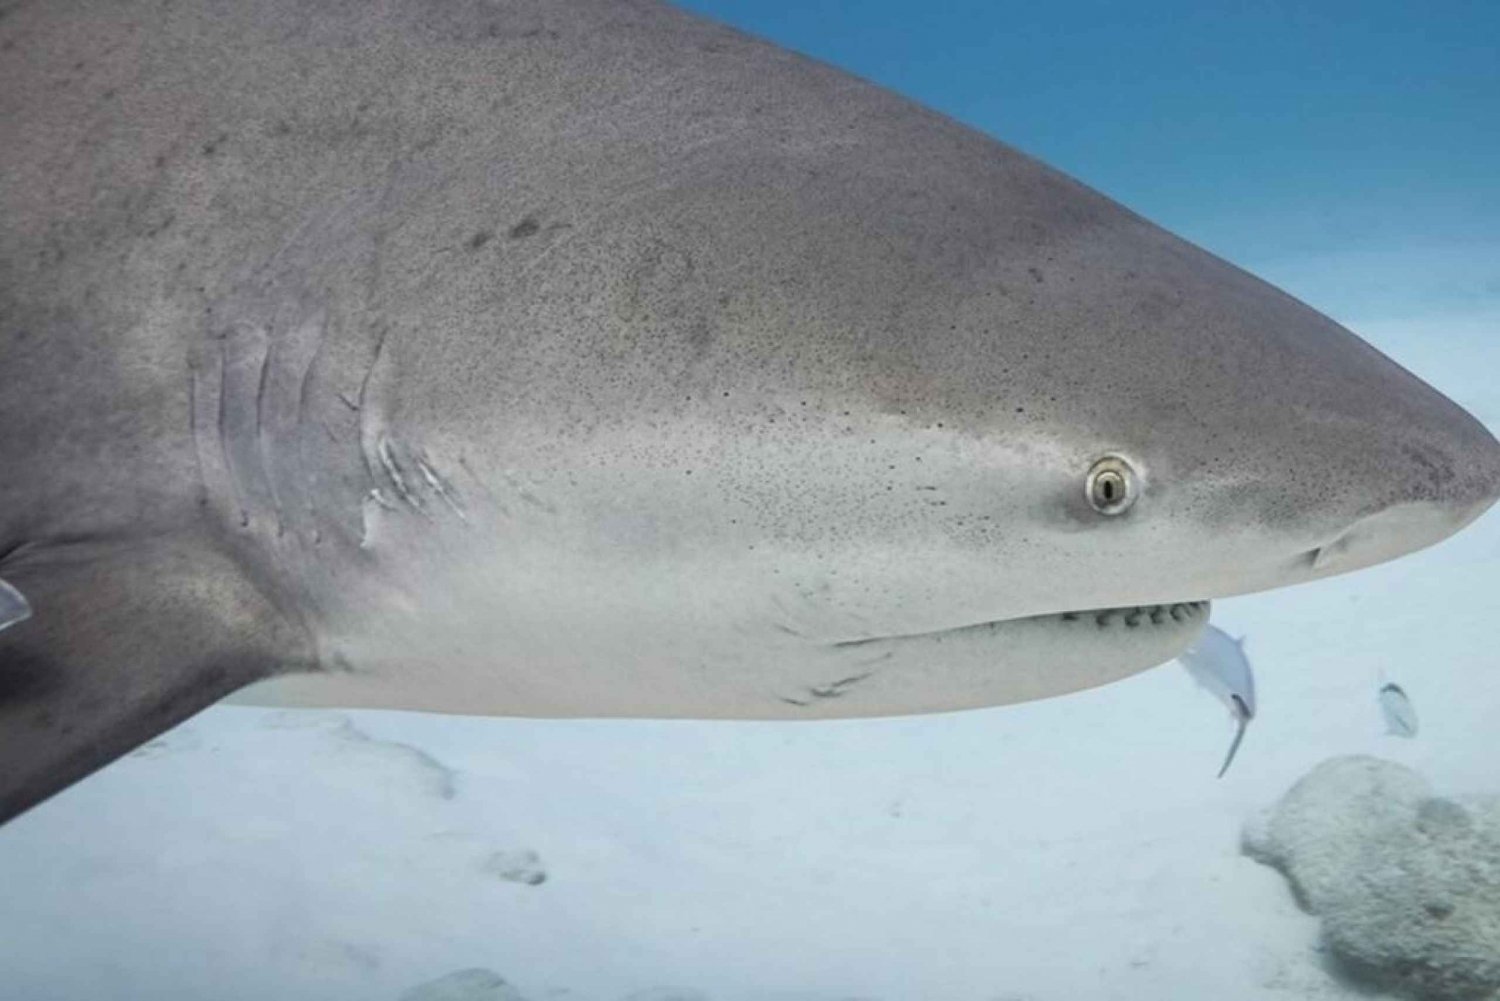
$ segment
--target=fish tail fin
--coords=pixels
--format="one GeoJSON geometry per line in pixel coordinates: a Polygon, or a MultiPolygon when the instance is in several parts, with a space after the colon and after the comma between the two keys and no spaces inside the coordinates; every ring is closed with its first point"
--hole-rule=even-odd
{"type": "Polygon", "coordinates": [[[24,621],[32,615],[29,603],[22,593],[4,580],[0,578],[0,631],[24,621]]]}
{"type": "Polygon", "coordinates": [[[1238,721],[1237,730],[1223,763],[1216,778],[1222,778],[1230,766],[1236,754],[1247,728],[1249,718],[1241,717],[1238,721]]]}

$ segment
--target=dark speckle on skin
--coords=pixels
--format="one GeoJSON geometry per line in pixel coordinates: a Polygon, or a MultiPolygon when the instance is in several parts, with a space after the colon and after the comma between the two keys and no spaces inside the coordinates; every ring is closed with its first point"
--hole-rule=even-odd
{"type": "Polygon", "coordinates": [[[701,319],[694,324],[687,337],[688,344],[696,354],[700,356],[708,350],[714,340],[714,331],[706,319],[701,319]]]}
{"type": "Polygon", "coordinates": [[[1042,272],[1037,267],[1028,267],[1028,273],[1036,283],[1042,283],[1044,280],[1042,272]]]}
{"type": "Polygon", "coordinates": [[[148,227],[145,234],[148,237],[154,237],[159,235],[172,227],[175,221],[175,214],[170,212],[154,224],[148,227]]]}
{"type": "Polygon", "coordinates": [[[1447,458],[1434,450],[1426,450],[1408,445],[1402,449],[1406,456],[1423,470],[1434,497],[1441,497],[1444,489],[1456,479],[1456,474],[1447,458]]]}
{"type": "Polygon", "coordinates": [[[492,240],[494,236],[493,230],[484,229],[476,232],[471,236],[467,242],[468,249],[472,251],[480,249],[492,240]]]}
{"type": "Polygon", "coordinates": [[[228,133],[221,133],[217,136],[203,145],[201,149],[202,155],[207,156],[213,156],[224,142],[228,139],[228,133]]]}
{"type": "Polygon", "coordinates": [[[536,218],[528,215],[510,229],[508,234],[510,239],[523,239],[533,235],[540,230],[540,225],[536,218]]]}

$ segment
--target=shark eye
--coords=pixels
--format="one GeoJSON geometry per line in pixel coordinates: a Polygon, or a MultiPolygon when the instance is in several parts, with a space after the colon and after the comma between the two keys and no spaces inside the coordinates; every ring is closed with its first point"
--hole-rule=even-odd
{"type": "Polygon", "coordinates": [[[1085,491],[1089,504],[1100,514],[1111,516],[1122,514],[1132,506],[1139,492],[1138,480],[1134,469],[1129,462],[1119,456],[1107,455],[1095,461],[1086,478],[1085,491]]]}

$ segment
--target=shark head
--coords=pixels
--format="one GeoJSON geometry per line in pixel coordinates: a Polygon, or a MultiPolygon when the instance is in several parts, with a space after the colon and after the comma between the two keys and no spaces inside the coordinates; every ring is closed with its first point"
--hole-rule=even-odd
{"type": "Polygon", "coordinates": [[[530,204],[497,258],[392,276],[383,320],[394,330],[422,331],[396,343],[391,464],[447,470],[472,507],[454,543],[438,544],[429,525],[382,536],[376,547],[399,551],[414,642],[370,625],[405,618],[357,611],[340,631],[349,662],[425,657],[459,680],[402,690],[374,704],[551,715],[812,716],[898,713],[1012,702],[1097,684],[1172,659],[1198,635],[1214,598],[1300,583],[1399,556],[1445,538],[1481,513],[1500,492],[1500,445],[1472,416],[1327,317],[1027,156],[874,86],[676,13],[652,54],[611,61],[609,86],[559,100],[548,116],[484,122],[508,144],[466,162],[413,226],[386,220],[388,254],[429,261],[423,238],[530,204]]]}

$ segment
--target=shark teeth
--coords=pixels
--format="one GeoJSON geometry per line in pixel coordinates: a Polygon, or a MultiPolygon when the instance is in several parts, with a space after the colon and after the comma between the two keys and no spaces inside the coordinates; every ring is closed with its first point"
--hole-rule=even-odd
{"type": "Polygon", "coordinates": [[[1163,625],[1169,619],[1176,624],[1191,621],[1206,615],[1209,605],[1209,601],[1191,601],[1178,603],[1123,607],[1065,612],[1055,616],[1062,622],[1071,623],[1092,620],[1098,628],[1122,626],[1128,628],[1163,625]]]}

